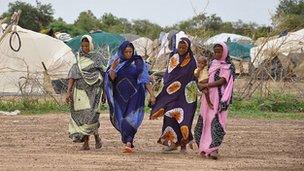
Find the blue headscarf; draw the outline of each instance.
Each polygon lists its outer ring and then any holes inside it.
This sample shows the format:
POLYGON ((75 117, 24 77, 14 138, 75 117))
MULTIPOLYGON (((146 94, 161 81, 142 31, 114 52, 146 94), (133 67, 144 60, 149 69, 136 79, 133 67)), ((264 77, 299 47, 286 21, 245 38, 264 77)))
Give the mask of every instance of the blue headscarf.
MULTIPOLYGON (((119 46, 118 51, 112 58, 109 62, 108 69, 109 69, 112 63, 118 58, 119 58, 120 62, 115 70, 117 72, 119 72, 120 69, 127 67, 133 62, 137 60, 143 60, 142 57, 136 54, 134 45, 130 42, 129 41, 125 41, 119 46), (127 47, 131 47, 133 50, 132 56, 130 59, 126 59, 124 55, 124 52, 127 47)), ((148 83, 150 80, 148 66, 146 62, 144 61, 143 61, 144 65, 142 66, 137 65, 138 70, 142 70, 142 72, 139 76, 138 81, 138 83, 148 83)))

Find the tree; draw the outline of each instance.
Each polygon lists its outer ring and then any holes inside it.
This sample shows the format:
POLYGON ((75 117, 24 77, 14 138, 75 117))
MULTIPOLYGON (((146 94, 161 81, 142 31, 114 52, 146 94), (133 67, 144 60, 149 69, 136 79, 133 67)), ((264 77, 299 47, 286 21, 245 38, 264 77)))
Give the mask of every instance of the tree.
POLYGON ((90 10, 86 11, 84 11, 80 13, 77 19, 74 24, 75 26, 81 30, 85 31, 86 32, 90 32, 92 30, 98 30, 99 28, 98 29, 99 22, 98 20, 90 10))
POLYGON ((203 26, 204 24, 205 29, 210 30, 219 31, 221 27, 222 23, 222 22, 221 18, 217 16, 214 14, 212 15, 207 17, 205 20, 203 26))
POLYGON ((54 11, 51 4, 43 4, 37 0, 36 2, 36 6, 34 6, 28 3, 20 1, 12 2, 14 3, 9 3, 8 7, 9 7, 8 11, 3 14, 4 17, 6 17, 10 18, 11 16, 15 11, 22 10, 21 16, 19 22, 18 26, 19 25, 24 28, 32 30, 38 32, 43 28, 47 27, 53 20, 53 17, 54 11))
POLYGON ((304 0, 281 0, 279 5, 276 10, 276 17, 279 17, 283 15, 289 15, 291 14, 304 16, 304 0))
POLYGON ((274 24, 275 24, 277 32, 278 31, 288 30, 290 31, 297 30, 301 28, 303 28, 304 24, 304 19, 303 21, 304 15, 304 0, 281 0, 279 5, 276 10, 276 13, 272 19, 274 24))
POLYGON ((104 31, 116 33, 121 33, 126 32, 124 26, 124 24, 129 23, 127 24, 131 25, 128 21, 127 19, 122 18, 118 18, 112 14, 110 13, 106 13, 101 17, 100 21, 100 25, 99 28, 104 31))
POLYGON ((162 29, 159 25, 152 23, 147 20, 133 20, 132 30, 135 32, 133 33, 141 36, 145 36, 148 37, 152 39, 156 39, 159 35, 159 34, 162 30, 162 29))
POLYGON ((64 32, 68 33, 73 36, 78 36, 76 35, 84 34, 85 32, 85 31, 80 29, 77 27, 76 27, 72 24, 68 24, 64 21, 63 20, 62 18, 57 18, 59 19, 55 20, 51 23, 50 22, 49 28, 51 28, 55 31, 53 32, 64 32))

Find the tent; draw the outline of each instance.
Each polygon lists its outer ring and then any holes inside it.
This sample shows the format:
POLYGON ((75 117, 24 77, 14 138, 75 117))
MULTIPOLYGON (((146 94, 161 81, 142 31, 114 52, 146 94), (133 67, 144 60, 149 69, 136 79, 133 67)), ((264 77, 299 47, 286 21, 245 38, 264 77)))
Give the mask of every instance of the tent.
MULTIPOLYGON (((0 95, 20 95, 22 91, 34 93, 41 93, 44 85, 48 84, 45 79, 46 74, 52 80, 66 78, 70 68, 74 62, 74 55, 71 50, 66 44, 59 40, 46 35, 22 28, 18 26, 14 26, 16 30, 15 34, 10 33, 5 35, 1 32, 0 37, 4 36, 4 37, 0 44, 0 95), (18 37, 19 34, 20 40, 18 37), (47 74, 45 71, 46 68, 47 74)), ((5 28, 5 23, 0 27, 5 28)))
MULTIPOLYGON (((251 60, 252 61, 254 66, 257 67, 267 59, 271 59, 277 57, 281 60, 285 60, 288 59, 291 54, 295 55, 296 54, 300 54, 298 55, 304 54, 304 29, 294 32, 292 32, 285 36, 274 39, 273 39, 254 48, 252 48, 250 52, 251 60)), ((302 57, 298 62, 299 65, 304 59, 304 57, 302 57)))
POLYGON ((153 41, 151 39, 143 37, 137 39, 132 42, 135 48, 135 50, 137 53, 138 54, 146 59, 151 56, 151 55, 153 51, 153 41))
POLYGON ((133 42, 135 40, 140 38, 140 36, 134 34, 128 33, 124 34, 119 34, 127 40, 131 42, 133 42))
POLYGON ((216 35, 208 39, 205 43, 205 45, 210 45, 215 44, 221 42, 227 42, 227 40, 231 40, 229 41, 234 42, 245 44, 251 44, 253 42, 251 38, 248 37, 235 34, 227 33, 223 33, 216 35))
POLYGON ((186 35, 185 32, 181 31, 179 31, 179 32, 174 30, 168 33, 162 33, 162 35, 160 38, 161 45, 160 46, 159 51, 155 58, 152 60, 155 60, 151 63, 153 63, 152 70, 162 71, 166 68, 169 57, 169 55, 172 51, 173 49, 177 49, 178 43, 182 37, 185 37, 190 38, 190 36, 186 35))
POLYGON ((55 34, 55 38, 56 38, 64 42, 67 42, 71 40, 72 39, 70 34, 66 33, 62 33, 58 32, 56 33, 55 34))
MULTIPOLYGON (((97 46, 97 50, 99 48, 105 48, 109 50, 110 54, 114 54, 118 49, 119 45, 125 40, 125 38, 119 35, 111 33, 99 31, 98 31, 88 34, 92 36, 94 45, 97 46)), ((80 40, 83 35, 80 35, 65 43, 72 48, 73 52, 77 52, 80 48, 80 44, 81 44, 80 40)))
POLYGON ((240 59, 238 60, 250 61, 250 49, 254 46, 250 44, 243 44, 235 42, 227 42, 227 44, 229 51, 230 56, 233 58, 240 59))

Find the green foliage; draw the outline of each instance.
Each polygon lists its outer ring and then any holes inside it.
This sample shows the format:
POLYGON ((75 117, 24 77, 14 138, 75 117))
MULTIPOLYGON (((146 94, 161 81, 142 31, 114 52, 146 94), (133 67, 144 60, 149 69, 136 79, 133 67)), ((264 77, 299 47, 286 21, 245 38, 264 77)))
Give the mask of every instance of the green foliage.
POLYGON ((10 100, 6 101, 2 100, 0 103, 0 110, 3 111, 10 111, 19 110, 24 114, 39 114, 53 112, 65 112, 69 111, 69 109, 67 105, 63 104, 64 105, 59 105, 53 101, 40 101, 36 99, 23 99, 19 100, 10 100))
POLYGON ((272 19, 275 25, 276 25, 276 29, 279 31, 287 30, 292 31, 300 29, 304 27, 304 19, 303 21, 304 15, 304 0, 281 0, 279 6, 277 7, 275 16, 272 19))
POLYGON ((289 15, 284 15, 284 16, 278 19, 277 18, 278 25, 276 29, 279 31, 289 30, 290 31, 295 31, 304 28, 304 14, 303 16, 299 15, 291 14, 287 14, 289 15))
POLYGON ((90 32, 92 30, 98 30, 99 28, 98 29, 99 22, 92 12, 89 9, 88 11, 84 11, 80 13, 77 19, 74 24, 75 26, 81 30, 82 30, 86 32, 90 32))
POLYGON ((242 111, 269 112, 278 112, 282 113, 291 112, 304 112, 304 103, 303 99, 300 99, 292 95, 286 94, 280 94, 278 91, 277 93, 273 93, 273 94, 266 98, 256 97, 250 100, 242 100, 235 98, 232 105, 231 106, 231 110, 234 111, 242 111))
POLYGON ((56 32, 66 32, 74 36, 75 36, 89 32, 93 30, 100 30, 119 34, 124 33, 129 33, 151 38, 152 39, 158 38, 160 31, 182 30, 189 34, 199 38, 207 38, 223 32, 232 33, 248 36, 254 39, 271 35, 276 34, 286 29, 290 31, 297 30, 304 27, 304 0, 281 0, 273 19, 274 28, 270 26, 261 26, 254 23, 245 23, 240 20, 236 22, 224 22, 217 14, 207 15, 203 13, 169 27, 162 27, 147 20, 134 20, 130 21, 124 18, 119 18, 110 13, 106 13, 97 18, 90 10, 81 12, 76 20, 73 24, 68 24, 60 18, 55 20, 53 18, 54 11, 51 4, 43 4, 36 0, 36 7, 26 2, 20 1, 9 3, 9 10, 3 14, 3 17, 10 17, 13 12, 21 9, 22 11, 19 26, 39 32, 42 28, 51 28, 56 32))
POLYGON ((158 38, 159 34, 162 30, 162 29, 159 25, 152 23, 147 20, 134 20, 132 25, 132 29, 136 35, 145 36, 154 39, 158 38))
MULTIPOLYGON (((250 100, 242 100, 235 97, 233 102, 229 110, 229 115, 233 117, 249 118, 270 119, 304 119, 304 101, 295 97, 291 95, 284 95, 276 93, 271 96, 265 99, 265 98, 256 97, 250 100)), ((5 100, 0 101, 0 111, 9 111, 20 110, 22 114, 41 114, 55 112, 60 112, 69 113, 69 107, 67 104, 63 103, 59 105, 56 102, 48 100, 44 100, 30 99, 25 98, 20 100, 5 100)), ((109 113, 108 104, 101 104, 100 109, 102 113, 109 113)), ((145 112, 148 116, 152 109, 145 105, 145 112)), ((200 105, 198 105, 197 112, 198 114, 200 105)))
POLYGON ((242 35, 250 37, 256 39, 260 37, 267 36, 271 31, 271 27, 263 26, 258 26, 257 24, 253 23, 244 23, 244 22, 240 20, 236 22, 223 22, 222 19, 214 14, 209 16, 204 15, 206 14, 202 14, 197 16, 196 16, 188 20, 182 21, 178 24, 177 24, 172 27, 166 28, 165 30, 177 29, 178 30, 183 30, 192 35, 194 35, 200 38, 208 38, 217 34, 225 32, 228 33, 233 33, 242 35))
POLYGON ((279 17, 283 15, 287 15, 291 14, 304 16, 304 0, 281 0, 279 5, 276 10, 276 17, 279 17))
POLYGON ((47 27, 52 21, 53 19, 53 15, 54 11, 51 5, 52 4, 42 4, 38 1, 36 1, 36 6, 34 6, 26 2, 19 1, 15 1, 17 2, 9 3, 8 8, 9 8, 7 12, 2 15, 6 17, 10 18, 13 13, 19 10, 23 10, 22 11, 21 17, 19 21, 19 25, 24 28, 39 32, 43 27, 47 27))
POLYGON ((66 32, 72 35, 73 36, 81 35, 81 34, 85 33, 85 31, 80 29, 77 27, 76 27, 72 24, 68 24, 65 22, 60 18, 56 20, 54 20, 51 24, 50 22, 49 28, 51 28, 56 32, 66 32))

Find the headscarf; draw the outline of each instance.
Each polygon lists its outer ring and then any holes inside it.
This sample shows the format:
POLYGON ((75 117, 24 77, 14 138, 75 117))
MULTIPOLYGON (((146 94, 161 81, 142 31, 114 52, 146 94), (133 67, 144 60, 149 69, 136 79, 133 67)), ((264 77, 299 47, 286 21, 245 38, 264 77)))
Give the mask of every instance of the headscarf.
POLYGON ((228 47, 225 42, 221 42, 214 45, 214 48, 219 45, 223 48, 222 56, 219 60, 215 59, 212 60, 209 70, 209 74, 210 74, 216 71, 221 68, 225 69, 229 69, 234 80, 235 78, 235 67, 233 63, 232 64, 231 59, 229 55, 228 47))
POLYGON ((85 39, 89 40, 89 46, 90 52, 88 53, 84 53, 82 49, 82 47, 81 46, 79 52, 76 56, 76 59, 80 74, 81 74, 84 79, 84 80, 88 85, 92 85, 99 81, 99 80, 103 81, 103 76, 102 76, 106 68, 105 65, 105 58, 101 55, 95 52, 92 36, 88 35, 83 35, 80 40, 81 42, 85 39))
POLYGON ((134 58, 138 57, 138 55, 135 56, 134 53, 135 55, 135 50, 134 46, 131 42, 127 41, 125 41, 119 46, 118 50, 117 55, 120 59, 121 61, 134 60, 134 58), (133 51, 132 56, 130 59, 126 59, 124 56, 124 52, 127 47, 131 47, 133 51))
MULTIPOLYGON (((128 41, 125 41, 119 46, 118 51, 114 57, 110 60, 108 65, 108 69, 110 68, 112 63, 118 58, 119 58, 120 62, 116 68, 115 71, 118 72, 122 69, 129 66, 132 63, 137 60, 143 60, 141 56, 140 56, 135 53, 135 49, 133 44, 132 43, 128 41), (127 47, 131 47, 133 50, 132 56, 130 59, 126 59, 124 55, 124 52, 127 47)), ((148 71, 148 67, 146 63, 143 61, 143 66, 140 65, 136 65, 137 70, 138 70, 140 74, 138 79, 138 83, 145 83, 149 82, 150 79, 148 71)), ((134 63, 136 64, 136 62, 134 63)))
MULTIPOLYGON (((82 43, 83 39, 87 39, 89 41, 90 47, 89 45, 90 49, 90 52, 94 51, 94 46, 92 37, 89 35, 84 35, 82 36, 80 41, 81 41, 82 43)), ((81 47, 80 46, 81 50, 80 48, 80 53, 83 53, 83 51, 81 47)))
MULTIPOLYGON (((187 45, 187 50, 185 54, 181 56, 184 57, 189 53, 190 56, 193 56, 193 53, 191 49, 191 42, 188 38, 184 37, 182 37, 179 42, 179 43, 182 42, 186 43, 187 45)), ((178 49, 177 48, 174 52, 174 53, 178 53, 178 49)))

